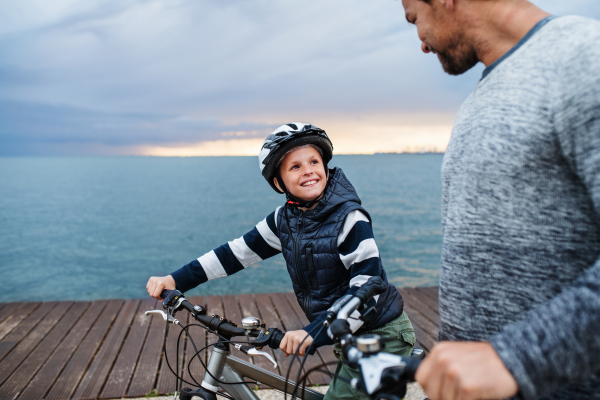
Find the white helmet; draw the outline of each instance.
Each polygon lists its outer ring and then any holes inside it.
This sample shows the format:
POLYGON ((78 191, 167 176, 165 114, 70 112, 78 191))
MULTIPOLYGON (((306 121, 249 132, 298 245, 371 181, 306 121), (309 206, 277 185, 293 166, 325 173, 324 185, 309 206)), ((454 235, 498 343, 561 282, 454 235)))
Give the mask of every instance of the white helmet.
POLYGON ((319 147, 322 151, 322 157, 325 168, 332 157, 333 147, 331 142, 324 130, 309 124, 305 124, 296 122, 280 126, 271 134, 266 138, 259 154, 259 165, 263 176, 275 191, 282 193, 274 184, 273 179, 276 175, 279 162, 288 151, 296 147, 306 145, 314 145, 319 147))

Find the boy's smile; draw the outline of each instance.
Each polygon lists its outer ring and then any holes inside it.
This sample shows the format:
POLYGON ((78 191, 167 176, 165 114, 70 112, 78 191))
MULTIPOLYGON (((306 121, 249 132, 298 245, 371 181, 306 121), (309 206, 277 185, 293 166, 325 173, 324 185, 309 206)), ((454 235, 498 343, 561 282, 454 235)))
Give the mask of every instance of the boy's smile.
POLYGON ((304 201, 310 201, 314 200, 324 191, 327 181, 327 177, 321 155, 313 146, 307 146, 292 151, 287 154, 282 161, 280 167, 280 171, 281 177, 288 191, 294 196, 304 201))

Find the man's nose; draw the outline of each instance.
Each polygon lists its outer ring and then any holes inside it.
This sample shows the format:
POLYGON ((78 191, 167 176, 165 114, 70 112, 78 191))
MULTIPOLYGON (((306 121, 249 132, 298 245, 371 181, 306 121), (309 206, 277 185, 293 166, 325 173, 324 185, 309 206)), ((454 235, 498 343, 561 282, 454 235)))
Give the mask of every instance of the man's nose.
POLYGON ((431 51, 428 45, 424 42, 422 42, 421 47, 422 51, 425 53, 430 53, 431 51))

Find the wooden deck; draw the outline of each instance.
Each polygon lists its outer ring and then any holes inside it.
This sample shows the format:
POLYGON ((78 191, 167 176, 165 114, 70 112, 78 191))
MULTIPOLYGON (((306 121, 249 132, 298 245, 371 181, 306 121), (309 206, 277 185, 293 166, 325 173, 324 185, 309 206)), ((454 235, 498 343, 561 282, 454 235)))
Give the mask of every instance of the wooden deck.
MULTIPOLYGON (((175 387, 175 378, 169 371, 162 352, 162 342, 165 324, 160 316, 144 317, 144 311, 160 307, 154 299, 132 300, 105 300, 89 302, 0 303, 0 399, 109 399, 125 397, 143 397, 154 389, 157 394, 172 393, 175 387)), ((292 293, 272 293, 268 294, 193 297, 187 299, 194 304, 206 304, 209 311, 237 322, 246 316, 256 316, 269 327, 293 330, 302 328, 307 322, 292 293)), ((428 351, 437 340, 439 319, 436 286, 427 288, 400 289, 405 301, 405 310, 413 322, 419 346, 428 351)), ((330 348, 322 348, 306 361, 306 369, 335 359, 330 348)), ((214 342, 216 337, 199 328, 191 328, 191 335, 198 348, 214 342)), ((167 352, 172 367, 175 362, 175 350, 179 328, 171 324, 167 340, 167 352)), ((291 357, 285 358, 281 350, 271 352, 277 361, 279 374, 286 373, 291 357)), ((192 346, 182 340, 179 362, 187 364, 194 353, 192 346)), ((199 381, 203 375, 203 367, 195 360, 192 364, 192 375, 199 381)), ((330 379, 322 374, 312 374, 310 384, 326 384, 330 379)), ((252 362, 273 372, 273 366, 263 357, 258 357, 252 362)), ((187 313, 181 312, 176 315, 182 323, 189 322, 187 313)), ((234 349, 234 355, 244 359, 249 358, 234 349)), ((190 380, 186 367, 185 379, 190 380)), ((207 352, 201 355, 206 362, 207 352)))

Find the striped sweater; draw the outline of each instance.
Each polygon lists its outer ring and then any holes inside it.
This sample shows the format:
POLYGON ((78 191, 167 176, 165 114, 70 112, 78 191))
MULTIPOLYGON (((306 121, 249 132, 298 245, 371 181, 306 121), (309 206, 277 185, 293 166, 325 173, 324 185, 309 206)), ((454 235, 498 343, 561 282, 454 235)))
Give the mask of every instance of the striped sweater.
MULTIPOLYGON (((280 240, 277 234, 277 217, 279 212, 283 212, 283 207, 279 207, 246 234, 215 249, 194 260, 171 274, 175 281, 178 289, 184 292, 210 280, 227 276, 238 272, 253 264, 281 253, 282 248, 280 240)), ((379 276, 380 256, 374 237, 371 224, 365 214, 358 209, 348 214, 337 240, 337 244, 341 260, 346 268, 351 272, 351 279, 348 289, 351 293, 373 276, 379 276)), ((349 320, 352 331, 356 331, 363 323, 358 317, 358 312, 354 313, 349 320)), ((324 321, 325 313, 304 328, 308 333, 317 325, 324 321)), ((376 302, 379 296, 375 296, 376 302)))

